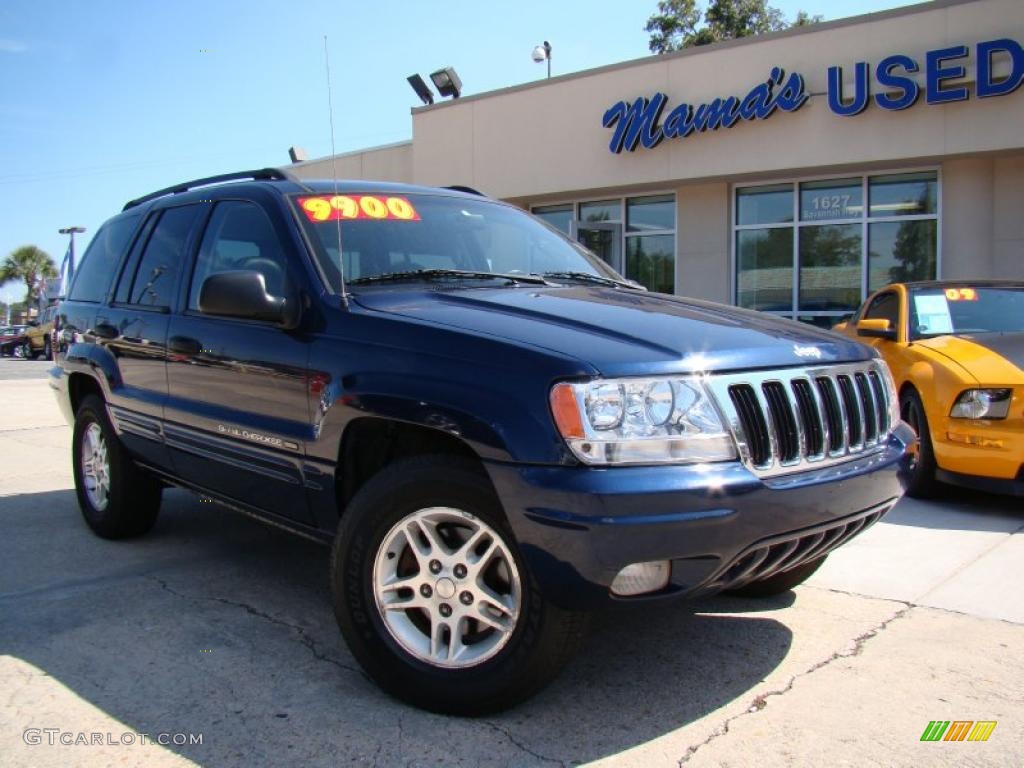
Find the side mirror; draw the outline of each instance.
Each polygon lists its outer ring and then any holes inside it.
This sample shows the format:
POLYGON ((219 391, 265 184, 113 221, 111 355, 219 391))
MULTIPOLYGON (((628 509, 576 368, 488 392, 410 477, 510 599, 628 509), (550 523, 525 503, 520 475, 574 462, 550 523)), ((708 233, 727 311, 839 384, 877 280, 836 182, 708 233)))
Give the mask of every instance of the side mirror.
POLYGON ((38 320, 33 319, 27 321, 27 325, 30 327, 38 327, 39 323, 38 320))
POLYGON ((886 339, 891 340, 896 340, 896 331, 892 329, 889 319, 877 318, 879 319, 863 319, 858 322, 856 326, 857 336, 886 339))
POLYGON ((277 297, 267 294, 264 276, 260 272, 252 270, 239 270, 216 273, 205 279, 200 290, 199 303, 200 311, 207 314, 272 322, 288 329, 296 327, 299 319, 298 302, 294 296, 277 297))

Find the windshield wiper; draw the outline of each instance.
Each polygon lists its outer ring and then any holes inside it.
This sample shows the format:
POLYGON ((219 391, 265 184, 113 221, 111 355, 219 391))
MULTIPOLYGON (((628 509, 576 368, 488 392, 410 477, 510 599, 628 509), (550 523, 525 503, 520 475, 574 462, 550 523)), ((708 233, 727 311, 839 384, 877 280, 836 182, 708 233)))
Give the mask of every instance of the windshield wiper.
POLYGON ((437 269, 425 269, 386 273, 358 278, 348 281, 349 285, 412 280, 428 280, 448 278, 475 279, 501 279, 516 283, 546 284, 546 280, 542 276, 513 273, 497 273, 478 271, 439 268, 437 269))
POLYGON ((629 282, 617 280, 610 278, 590 273, 571 271, 563 271, 559 272, 544 272, 542 277, 556 279, 572 279, 637 290, 642 290, 642 287, 633 284, 629 282))

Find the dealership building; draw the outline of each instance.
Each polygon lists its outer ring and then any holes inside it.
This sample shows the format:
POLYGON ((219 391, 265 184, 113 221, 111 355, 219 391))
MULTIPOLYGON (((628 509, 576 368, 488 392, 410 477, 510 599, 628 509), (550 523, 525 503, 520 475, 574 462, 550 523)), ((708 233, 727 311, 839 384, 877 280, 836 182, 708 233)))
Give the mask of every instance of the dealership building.
MULTIPOLYGON (((1020 0, 938 0, 928 3, 636 60, 412 109, 412 141, 335 156, 339 178, 388 180, 430 185, 464 185, 523 207, 581 241, 624 274, 655 290, 737 304, 828 326, 855 308, 868 293, 890 281, 938 278, 1024 278, 1024 60, 1024 2, 1020 0)), ((331 157, 290 166, 302 178, 330 178, 331 157)))

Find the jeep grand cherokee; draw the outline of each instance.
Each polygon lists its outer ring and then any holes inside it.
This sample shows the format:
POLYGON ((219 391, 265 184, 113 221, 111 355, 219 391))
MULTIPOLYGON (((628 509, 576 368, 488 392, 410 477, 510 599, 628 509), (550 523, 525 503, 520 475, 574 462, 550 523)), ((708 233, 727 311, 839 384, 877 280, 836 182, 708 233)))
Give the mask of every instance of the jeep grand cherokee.
POLYGON ((478 714, 513 705, 549 682, 579 644, 588 611, 610 603, 731 592, 768 596, 800 584, 838 546, 876 522, 901 497, 910 431, 901 421, 889 371, 869 347, 815 328, 736 308, 642 290, 576 243, 511 205, 462 191, 380 183, 302 181, 274 169, 193 181, 130 202, 95 235, 60 313, 60 356, 51 381, 73 432, 73 468, 84 521, 101 537, 141 535, 155 525, 163 486, 174 484, 332 546, 330 577, 337 620, 354 656, 380 685, 398 697, 435 711, 478 714))

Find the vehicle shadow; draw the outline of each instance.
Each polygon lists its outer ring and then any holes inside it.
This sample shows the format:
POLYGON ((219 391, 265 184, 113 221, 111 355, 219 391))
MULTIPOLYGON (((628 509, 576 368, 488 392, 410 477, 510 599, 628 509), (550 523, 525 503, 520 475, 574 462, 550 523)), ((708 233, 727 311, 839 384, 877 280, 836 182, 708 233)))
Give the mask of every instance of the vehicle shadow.
MULTIPOLYGON (((416 710, 389 698, 364 677, 338 634, 326 579, 329 551, 321 545, 288 535, 180 491, 166 492, 163 516, 149 536, 130 542, 109 542, 93 537, 81 522, 72 490, 0 498, 5 533, 0 543, 0 653, 36 667, 66 689, 64 695, 83 700, 130 731, 203 734, 203 744, 167 747, 198 764, 334 765, 342 761, 355 764, 532 765, 552 761, 581 762, 619 753, 697 720, 749 692, 780 664, 793 643, 790 630, 764 613, 790 604, 792 595, 768 603, 718 597, 691 604, 637 606, 600 615, 585 648, 551 687, 512 711, 487 719, 448 718, 416 710)), ((82 728, 81 722, 32 722, 32 700, 21 704, 18 727, 82 728)))
POLYGON ((986 493, 965 488, 942 485, 938 497, 925 501, 904 497, 883 521, 890 524, 950 530, 1003 532, 1008 533, 1018 530, 1024 525, 1024 505, 1020 498, 986 493))

